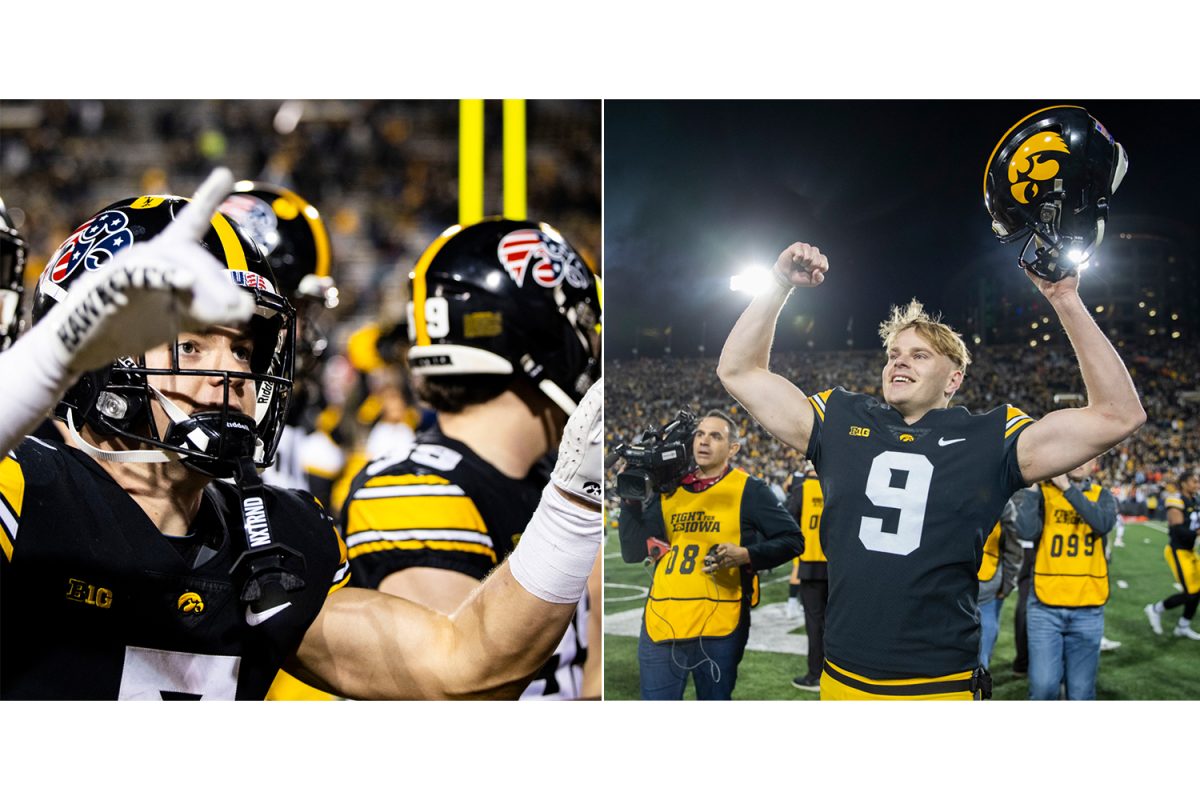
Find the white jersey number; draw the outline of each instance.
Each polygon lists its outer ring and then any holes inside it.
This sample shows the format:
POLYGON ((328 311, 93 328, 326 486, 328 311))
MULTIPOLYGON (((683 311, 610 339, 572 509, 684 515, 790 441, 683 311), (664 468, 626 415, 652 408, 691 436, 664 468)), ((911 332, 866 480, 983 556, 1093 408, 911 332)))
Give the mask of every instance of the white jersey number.
POLYGON ((873 459, 866 485, 866 495, 876 506, 898 509, 899 519, 895 533, 883 532, 883 518, 863 516, 860 526, 859 538, 869 550, 907 556, 920 546, 922 532, 934 465, 922 454, 885 451, 873 459), (892 486, 892 470, 907 472, 907 478, 902 489, 892 486))
POLYGON ((235 700, 241 657, 235 656, 205 655, 127 646, 118 700, 155 700, 176 699, 235 700))

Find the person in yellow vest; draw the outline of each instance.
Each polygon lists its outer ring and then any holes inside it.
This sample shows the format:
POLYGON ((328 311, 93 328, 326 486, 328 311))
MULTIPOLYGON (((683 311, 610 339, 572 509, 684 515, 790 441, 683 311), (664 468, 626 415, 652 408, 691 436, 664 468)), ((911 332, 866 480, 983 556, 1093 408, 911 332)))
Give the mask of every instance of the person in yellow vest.
POLYGON ((1065 474, 1045 481, 1027 491, 1041 494, 1041 502, 1022 503, 1017 524, 1018 535, 1037 540, 1033 571, 1033 590, 1029 597, 1027 615, 1029 662, 1029 695, 1031 700, 1054 700, 1060 697, 1060 686, 1065 682, 1067 700, 1094 700, 1101 640, 1104 628, 1104 606, 1110 594, 1104 536, 1116 525, 1117 505, 1112 494, 1091 479, 1097 460, 1093 459, 1065 474))
POLYGON ((618 524, 624 560, 633 563, 648 556, 647 542, 653 538, 666 543, 666 549, 657 560, 644 614, 638 650, 642 700, 682 700, 689 676, 693 677, 699 700, 730 700, 749 633, 751 606, 758 602, 757 572, 785 563, 805 549, 797 524, 764 482, 730 466, 730 460, 739 449, 734 421, 724 412, 713 410, 699 420, 693 440, 693 455, 696 467, 673 493, 651 497, 644 508, 639 502, 625 502, 618 524))
POLYGON ((793 679, 792 686, 803 691, 820 692, 820 677, 824 662, 824 621, 829 589, 827 561, 821 546, 819 531, 824 500, 818 476, 811 462, 807 462, 803 479, 795 485, 788 499, 787 509, 798 521, 805 544, 804 550, 794 561, 793 573, 797 581, 798 594, 803 608, 808 647, 806 673, 793 679))
POLYGON ((1194 472, 1186 472, 1179 479, 1180 494, 1167 496, 1164 503, 1167 513, 1169 541, 1164 550, 1164 556, 1182 590, 1161 601, 1146 606, 1144 610, 1155 634, 1162 635, 1162 612, 1182 605, 1182 612, 1174 630, 1174 636, 1200 641, 1200 634, 1190 626, 1200 603, 1200 561, 1194 549, 1200 526, 1200 477, 1194 472))
POLYGON ((993 528, 985 542, 982 558, 977 575, 980 584, 978 599, 981 627, 980 652, 980 663, 985 668, 990 668, 990 658, 998 635, 1000 614, 1004 600, 1016 586, 1017 578, 1022 562, 1022 548, 1015 531, 1016 507, 1014 500, 1010 498, 1003 511, 1000 519, 993 528))

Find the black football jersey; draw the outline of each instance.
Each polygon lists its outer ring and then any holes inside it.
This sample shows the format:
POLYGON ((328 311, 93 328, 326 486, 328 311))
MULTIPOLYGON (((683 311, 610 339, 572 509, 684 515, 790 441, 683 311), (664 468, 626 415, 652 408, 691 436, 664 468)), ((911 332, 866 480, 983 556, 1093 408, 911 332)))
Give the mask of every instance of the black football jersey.
POLYGON ((912 426, 881 399, 836 388, 810 397, 816 418, 808 452, 819 474, 824 497, 820 539, 828 560, 830 587, 825 636, 826 657, 839 667, 879 680, 945 675, 973 669, 978 665, 979 630, 977 573, 986 536, 995 524, 1009 496, 1025 485, 1016 457, 1016 440, 1032 419, 1009 405, 978 416, 960 407, 932 410, 912 426))
POLYGON ((537 506, 547 478, 535 473, 520 480, 504 475, 462 443, 447 436, 437 427, 420 434, 411 450, 399 457, 372 462, 355 477, 343 510, 344 530, 351 563, 351 585, 375 590, 387 575, 411 567, 431 567, 458 571, 481 580, 511 552, 537 506))
MULTIPOLYGON (((540 465, 522 480, 507 477, 463 443, 448 437, 436 426, 419 434, 410 452, 371 463, 355 477, 342 513, 351 567, 351 585, 375 590, 389 574, 411 567, 427 567, 457 571, 481 580, 511 553, 539 503, 543 489, 549 479, 549 470, 540 465)), ((555 654, 534 679, 523 697, 577 696, 588 645, 584 639, 586 603, 582 603, 555 654)))
POLYGON ((1167 497, 1164 503, 1167 509, 1174 508, 1180 510, 1184 518, 1184 528, 1180 530, 1173 527, 1168 530, 1171 547, 1180 550, 1190 550, 1194 547, 1200 528, 1200 495, 1187 496, 1180 494, 1167 497))
POLYGON ((218 480, 206 488, 188 537, 164 537, 127 492, 87 455, 69 446, 28 437, 0 465, 0 695, 5 699, 262 699, 280 666, 296 649, 330 593, 348 581, 347 555, 331 520, 310 496, 267 487, 264 498, 273 538, 304 555, 303 589, 288 594, 289 606, 255 615, 239 599, 229 571, 246 546, 236 489, 218 480))

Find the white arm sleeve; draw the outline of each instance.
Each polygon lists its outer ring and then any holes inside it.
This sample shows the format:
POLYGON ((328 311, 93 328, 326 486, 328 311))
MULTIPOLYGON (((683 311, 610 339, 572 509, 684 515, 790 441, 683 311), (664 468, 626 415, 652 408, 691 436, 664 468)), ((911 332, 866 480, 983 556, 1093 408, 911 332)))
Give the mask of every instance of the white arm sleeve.
POLYGON ((49 326, 35 325, 8 350, 0 353, 0 379, 4 384, 0 391, 0 457, 19 443, 23 436, 32 431, 53 408, 59 399, 75 378, 62 366, 60 360, 50 356, 52 344, 49 339, 54 333, 49 326))

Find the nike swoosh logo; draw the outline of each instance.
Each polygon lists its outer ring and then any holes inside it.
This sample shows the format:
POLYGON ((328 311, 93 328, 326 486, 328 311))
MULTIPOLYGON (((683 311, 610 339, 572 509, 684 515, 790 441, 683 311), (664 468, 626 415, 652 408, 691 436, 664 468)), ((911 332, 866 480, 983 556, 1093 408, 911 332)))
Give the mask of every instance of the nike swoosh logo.
POLYGON ((956 443, 965 441, 965 438, 962 438, 947 440, 943 438, 939 438, 938 442, 939 446, 945 446, 956 443))
POLYGON ((256 613, 247 608, 245 612, 245 617, 248 624, 252 626, 257 626, 286 609, 291 605, 290 601, 256 613))

